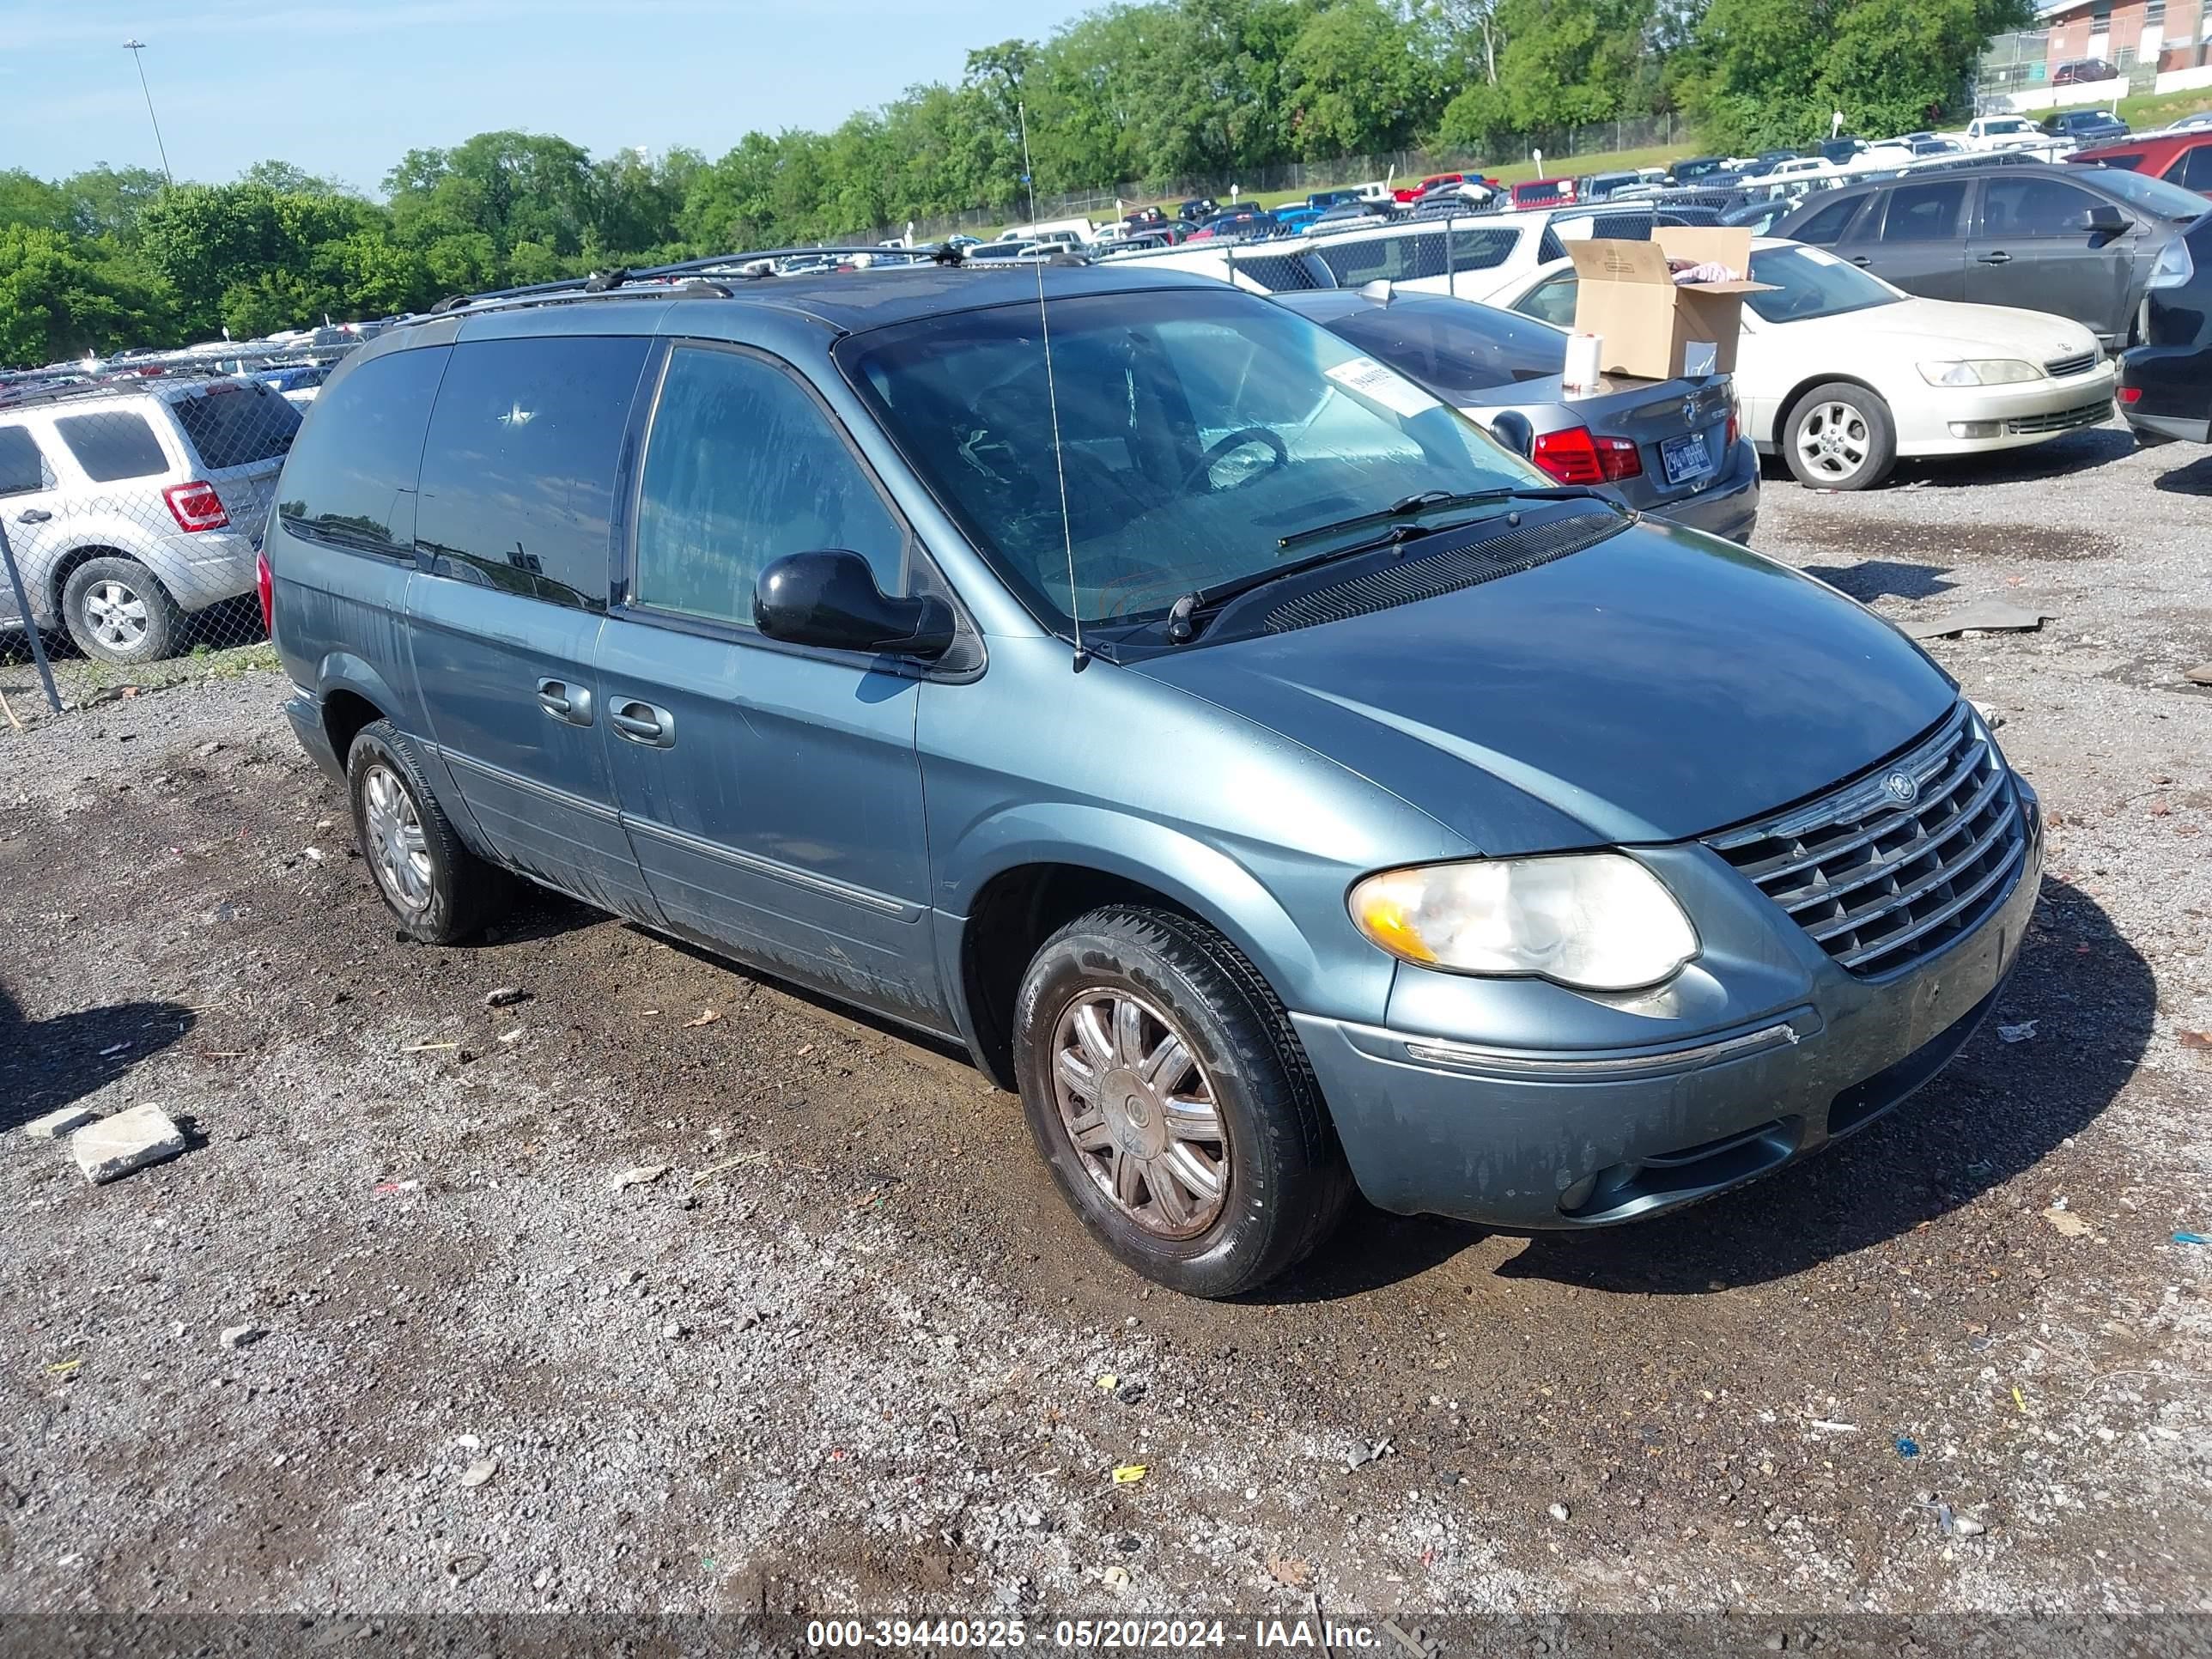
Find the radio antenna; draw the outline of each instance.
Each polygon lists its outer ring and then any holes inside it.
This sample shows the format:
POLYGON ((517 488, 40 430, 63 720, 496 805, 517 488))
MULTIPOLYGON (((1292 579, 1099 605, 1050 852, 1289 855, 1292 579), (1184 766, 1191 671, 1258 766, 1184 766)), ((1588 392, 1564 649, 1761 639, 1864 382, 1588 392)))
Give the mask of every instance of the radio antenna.
MULTIPOLYGON (((1073 670, 1079 673, 1088 665, 1089 654, 1084 645, 1072 538, 1072 531, 1045 295, 1042 260, 1035 260, 1037 301, 1047 377, 1048 414, 1058 489, 1069 591, 1069 611, 1073 628, 1073 670)), ((1025 103, 1017 103, 1023 154, 1023 172, 1032 229, 1036 222, 1034 179, 1026 124, 1025 103)))

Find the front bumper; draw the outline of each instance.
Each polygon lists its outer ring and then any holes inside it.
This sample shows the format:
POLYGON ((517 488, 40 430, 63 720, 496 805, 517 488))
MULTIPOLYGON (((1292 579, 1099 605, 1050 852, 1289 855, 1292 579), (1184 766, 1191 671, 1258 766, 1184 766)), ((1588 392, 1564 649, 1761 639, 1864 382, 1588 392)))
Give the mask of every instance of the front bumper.
POLYGON ((2015 959, 2038 895, 2044 849, 2039 814, 2023 784, 2029 844, 2011 890, 1977 930, 1891 978, 1862 981, 1828 961, 1776 909, 1771 963, 1788 956, 1802 966, 1795 997, 1660 1045, 1598 1049, 1513 1049, 1309 1016, 1293 1016, 1363 1194, 1380 1208, 1404 1213, 1436 1213, 1516 1230, 1608 1224, 1678 1208, 1767 1174, 1873 1121, 1926 1083, 1958 1052, 1993 1006, 2015 959))
POLYGON ((2070 431, 2098 424, 2109 418, 2118 376, 2109 359, 2091 371, 2056 380, 2047 379, 2011 386, 1987 387, 1928 387, 1926 398, 1917 398, 1893 410, 1899 422, 1898 454, 1906 458, 1989 453, 2034 445, 2070 431))
POLYGON ((1747 545, 1755 531, 1760 499, 1760 471, 1756 448, 1747 440, 1739 439, 1728 466, 1711 483, 1697 492, 1669 501, 1654 500, 1644 508, 1650 516, 1747 545))

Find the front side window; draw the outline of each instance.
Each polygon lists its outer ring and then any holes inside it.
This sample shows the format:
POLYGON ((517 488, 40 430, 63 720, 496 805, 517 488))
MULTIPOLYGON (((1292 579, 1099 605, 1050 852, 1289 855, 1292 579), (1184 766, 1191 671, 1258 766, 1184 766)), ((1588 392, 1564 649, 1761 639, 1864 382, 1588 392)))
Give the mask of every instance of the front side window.
POLYGON ((894 595, 905 592, 904 535, 825 411, 791 375, 755 357, 708 348, 678 347, 672 355, 647 441, 636 520, 636 574, 632 598, 641 605, 750 628, 757 577, 769 564, 789 554, 834 549, 854 550, 867 559, 880 589, 894 595))
POLYGON ((2212 144, 2202 144, 2187 150, 2163 175, 2166 180, 2197 193, 2212 192, 2212 144))
POLYGON ((144 416, 136 412, 118 410, 57 418, 55 428, 88 477, 94 482, 106 483, 160 476, 172 465, 144 416))
POLYGON ((636 337, 544 337, 467 342, 456 346, 439 390, 422 456, 416 537, 438 560, 437 573, 560 604, 603 609, 608 595, 614 504, 622 441, 649 343, 636 337))
POLYGON ((1792 239, 1802 243, 1826 246, 1840 240, 1863 205, 1865 198, 1854 197, 1826 204, 1791 233, 1792 239))
POLYGON ((51 487, 40 451, 29 431, 20 425, 0 426, 0 496, 18 495, 51 487))
POLYGON ((1983 213, 1984 234, 2000 237, 2058 237, 2087 234, 2083 216, 2100 204, 2098 198, 2075 187, 2039 177, 2014 177, 1984 181, 1983 213))
POLYGON ((1312 543, 1285 550, 1282 540, 1415 495, 1540 484, 1542 477, 1421 388, 1305 319, 1249 295, 1188 289, 1073 297, 1052 303, 1050 390, 1037 306, 1006 306, 945 314, 848 337, 836 357, 903 452, 1010 586, 1048 623, 1152 621, 1188 591, 1261 573, 1312 543))
POLYGON ((1577 303, 1578 284, 1576 273, 1569 270, 1547 279, 1522 298, 1515 309, 1538 320, 1559 328, 1572 328, 1577 303))

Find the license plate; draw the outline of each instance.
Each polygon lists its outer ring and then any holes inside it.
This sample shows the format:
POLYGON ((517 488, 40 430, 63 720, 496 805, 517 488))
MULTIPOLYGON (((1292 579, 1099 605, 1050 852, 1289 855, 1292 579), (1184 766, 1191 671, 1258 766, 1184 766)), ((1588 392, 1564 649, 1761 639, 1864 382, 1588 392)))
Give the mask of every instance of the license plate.
POLYGON ((1662 459, 1668 484, 1674 486, 1709 475, 1716 470, 1705 432, 1698 432, 1667 440, 1661 445, 1662 459))

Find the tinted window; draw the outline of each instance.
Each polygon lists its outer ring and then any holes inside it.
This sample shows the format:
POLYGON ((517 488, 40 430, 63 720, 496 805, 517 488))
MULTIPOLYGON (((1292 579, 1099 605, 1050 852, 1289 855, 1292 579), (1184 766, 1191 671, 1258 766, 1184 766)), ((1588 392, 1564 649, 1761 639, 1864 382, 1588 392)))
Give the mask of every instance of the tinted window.
POLYGON ((639 337, 550 337, 462 343, 456 347, 438 393, 423 453, 416 536, 439 556, 438 573, 562 603, 599 608, 605 604, 619 447, 649 342, 639 337))
POLYGON ((325 389, 288 459, 279 484, 279 515, 287 530, 333 544, 389 555, 410 550, 413 537, 412 502, 432 402, 451 349, 439 346, 392 352, 355 364, 325 389))
POLYGON ((41 454, 29 431, 19 426, 0 426, 0 495, 15 495, 48 487, 41 454))
POLYGON ((2132 171, 2140 168, 2145 158, 2145 153, 2138 152, 2099 155, 2096 159, 2095 165, 2118 169, 2132 171))
POLYGON ((2163 176, 2166 180, 2200 193, 2212 191, 2212 144, 2196 146, 2185 153, 2174 166, 2169 167, 2163 176))
POLYGON ((841 436, 815 399, 787 373, 754 358, 727 351, 679 347, 671 360, 648 440, 637 513, 636 603, 750 627, 757 579, 767 564, 790 553, 836 548, 859 552, 869 561, 879 588, 894 594, 905 591, 902 533, 841 436))
POLYGON ((167 471, 171 465, 143 415, 119 410, 58 418, 56 428, 88 477, 96 482, 112 482, 159 475, 167 471))
POLYGON ((1881 239, 1887 243, 1952 240, 1956 235, 1967 188, 1965 182, 1954 182, 1900 186, 1890 192, 1881 239))
POLYGON ((1571 270, 1547 279, 1523 298, 1516 309, 1528 316, 1560 328, 1572 327, 1578 294, 1577 277, 1571 270))
POLYGON ((1451 271, 1492 269, 1505 263, 1523 234, 1519 228, 1501 226, 1455 229, 1447 234, 1441 229, 1376 237, 1326 246, 1317 250, 1341 287, 1358 287, 1376 280, 1400 281, 1448 276, 1451 271))
POLYGON ((206 468, 218 471, 281 457, 288 452, 301 422, 299 412, 278 392, 258 381, 220 383, 198 394, 177 399, 171 406, 206 468))
POLYGON ((2100 198, 2073 186, 2041 177, 1991 178, 1984 182, 1983 214, 1984 234, 1994 236, 2063 236, 2086 234, 2081 224, 2082 216, 2100 204, 2100 198))
POLYGON ((1850 198, 1825 204, 1788 234, 1792 239, 1802 242, 1821 245, 1831 244, 1839 240, 1863 205, 1864 198, 1850 198))
POLYGON ((1519 321, 1505 313, 1449 300, 1398 299, 1388 307, 1378 307, 1329 322, 1330 330, 1373 356, 1455 403, 1472 403, 1498 386, 1559 374, 1564 367, 1564 338, 1549 327, 1519 321))

